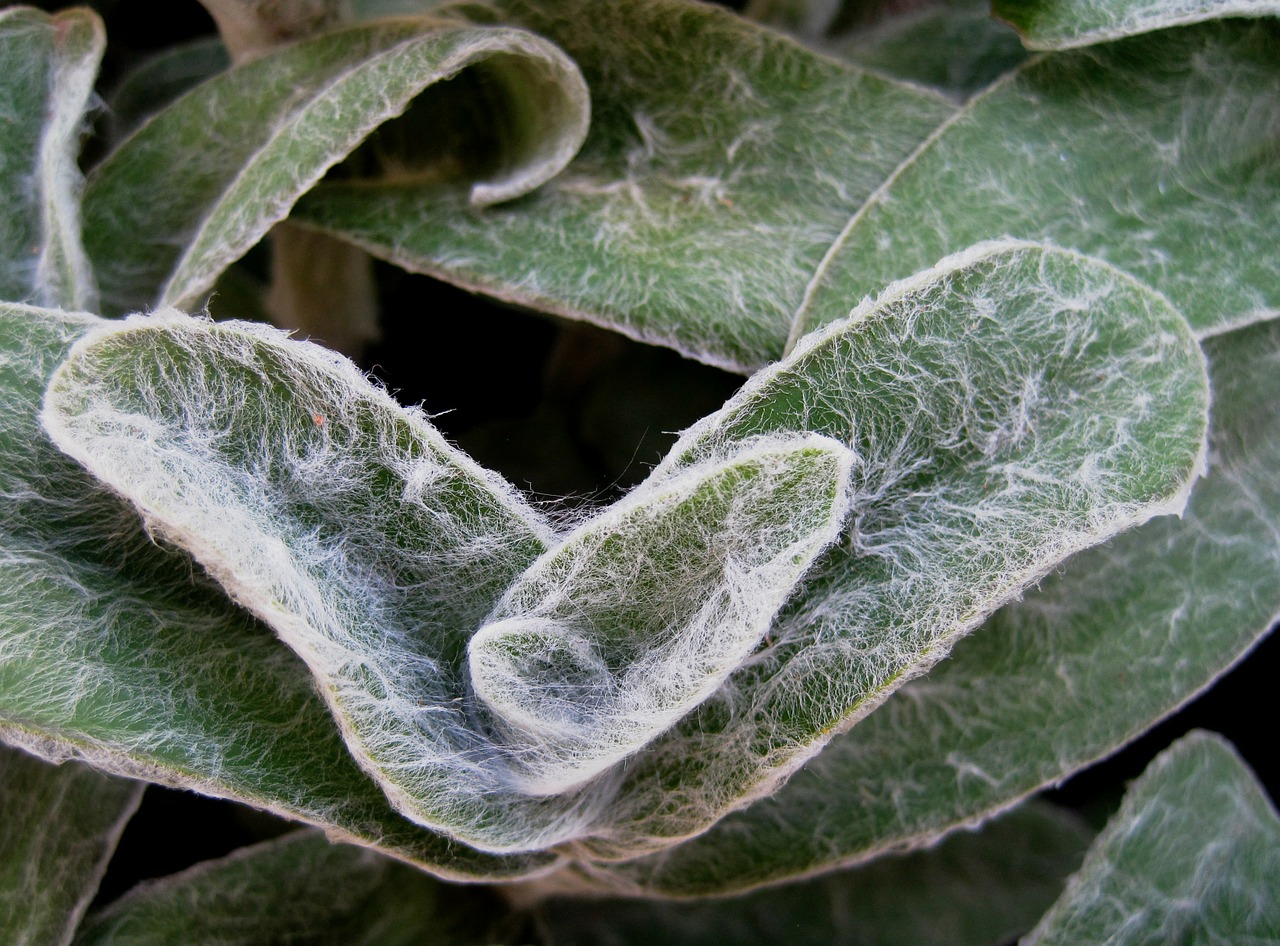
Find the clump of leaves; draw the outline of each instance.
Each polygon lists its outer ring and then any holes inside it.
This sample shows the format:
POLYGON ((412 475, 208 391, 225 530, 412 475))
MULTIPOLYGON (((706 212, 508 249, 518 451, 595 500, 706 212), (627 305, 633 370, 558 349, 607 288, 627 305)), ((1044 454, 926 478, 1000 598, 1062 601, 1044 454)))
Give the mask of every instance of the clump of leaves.
POLYGON ((1027 42, 959 0, 903 11, 824 3, 751 3, 746 16, 684 0, 284 3, 207 0, 223 38, 145 62, 107 98, 115 134, 83 179, 77 161, 105 34, 90 10, 0 9, 1 184, 11 212, 0 237, 0 737, 16 748, 0 756, 5 816, 0 927, 15 942, 722 942, 809 938, 816 942, 1075 942, 1277 936, 1277 816, 1229 746, 1201 733, 1156 760, 1096 841, 1078 816, 1031 797, 1147 730, 1237 662, 1280 616, 1280 105, 1275 4, 997 3, 1027 42), (750 376, 725 405, 682 432, 643 481, 611 505, 548 511, 456 447, 423 410, 403 406, 348 359, 379 333, 371 256, 514 304, 603 327, 750 376), (87 908, 144 781, 188 788, 314 825, 87 908), (250 249, 268 240, 272 284, 255 291, 250 249), (266 320, 331 343, 295 340, 266 320))

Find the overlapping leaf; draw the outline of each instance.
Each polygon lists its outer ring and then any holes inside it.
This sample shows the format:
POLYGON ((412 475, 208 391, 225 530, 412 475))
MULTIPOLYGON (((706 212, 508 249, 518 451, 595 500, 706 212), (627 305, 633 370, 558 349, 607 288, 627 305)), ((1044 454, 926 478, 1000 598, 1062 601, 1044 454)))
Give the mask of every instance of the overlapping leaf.
POLYGON ((1273 0, 1053 0, 993 0, 993 14, 1014 25, 1023 36, 1027 47, 1034 49, 1063 49, 1110 41, 1132 35, 1222 17, 1258 17, 1280 15, 1280 4, 1273 0))
POLYGON ((1280 819, 1260 784, 1227 743, 1218 738, 1199 731, 1184 738, 1158 757, 1130 788, 1121 807, 1096 842, 1064 894, 1022 944, 1054 944, 1105 943, 1117 946, 1154 943, 1265 943, 1280 940, 1280 905, 1275 882, 1280 873, 1280 819))
POLYGON ((807 280, 850 216, 895 167, 954 109, 941 98, 814 54, 779 36, 708 5, 672 0, 557 0, 551 4, 507 0, 497 5, 504 15, 561 45, 581 68, 591 88, 594 121, 583 150, 562 175, 524 201, 479 211, 416 186, 322 186, 294 209, 294 219, 338 234, 397 264, 520 303, 604 325, 642 340, 667 345, 709 363, 746 371, 777 358, 807 280))
POLYGON ((1037 58, 971 102, 880 190, 852 221, 817 274, 793 330, 793 338, 846 313, 849 299, 869 294, 979 240, 1010 236, 1053 242, 1101 257, 1159 288, 1200 332, 1248 322, 1280 308, 1280 259, 1273 251, 1280 239, 1280 58, 1280 22, 1220 21, 1161 32, 1098 48, 1037 58))
POLYGON ((503 912, 491 893, 476 887, 452 888, 375 853, 329 842, 318 832, 304 831, 240 850, 221 860, 206 862, 181 873, 141 885, 84 921, 75 940, 76 946, 165 946, 182 942, 207 946, 258 946, 265 943, 304 943, 314 946, 457 946, 493 941, 487 929, 503 912))
POLYGON ((637 748, 699 700, 757 643, 803 570, 837 533, 845 506, 843 447, 820 438, 764 443, 647 491, 567 536, 540 562, 551 531, 509 488, 447 445, 419 413, 403 410, 337 356, 246 324, 213 325, 174 315, 130 320, 79 345, 51 385, 44 418, 60 445, 140 507, 152 531, 190 550, 239 601, 273 626, 312 668, 356 756, 409 816, 491 850, 535 849, 588 832, 610 800, 613 782, 577 783, 637 748), (524 718, 563 714, 561 745, 524 718), (530 634, 560 643, 551 653, 524 653, 520 642, 530 634), (525 674, 562 675, 560 693, 546 694, 545 679, 520 679, 525 674), (549 793, 542 781, 570 780, 549 793))
POLYGON ((75 763, 55 767, 12 749, 0 746, 0 912, 0 939, 9 946, 63 946, 71 942, 72 934, 93 897, 123 829, 136 808, 144 788, 143 784, 107 777, 75 763))
POLYGON ((0 12, 0 155, 0 204, 4 209, 4 222, 0 229, 0 298, 77 308, 94 304, 94 279, 80 242, 79 219, 80 173, 76 165, 81 127, 105 43, 101 22, 87 9, 72 9, 52 16, 28 7, 13 7, 0 12))
POLYGON ((302 664, 273 638, 270 631, 236 607, 181 554, 158 548, 129 509, 48 442, 35 420, 50 375, 76 339, 101 324, 99 319, 13 305, 0 306, 0 606, 6 618, 0 631, 0 737, 49 758, 84 757, 99 768, 234 799, 317 825, 453 877, 505 878, 548 866, 555 857, 493 858, 435 836, 393 814, 382 792, 357 769, 302 664))
POLYGON ((574 65, 547 42, 520 30, 477 28, 414 17, 336 31, 262 56, 206 82, 155 117, 94 170, 85 192, 85 241, 99 274, 105 304, 112 313, 155 304, 199 305, 218 275, 286 215, 295 201, 382 123, 401 114, 424 90, 436 87, 419 105, 434 124, 436 150, 413 157, 422 161, 393 170, 417 178, 429 190, 457 190, 471 206, 509 199, 536 187, 563 167, 581 143, 588 121, 587 92, 574 65), (484 74, 477 87, 448 86, 465 70, 484 74))
POLYGON ((1280 468, 1280 324, 1272 321, 1205 340, 1214 386, 1210 473, 1196 485, 1183 517, 1159 519, 1082 554, 964 640, 926 677, 907 685, 849 733, 837 738, 775 795, 723 820, 706 834, 662 855, 611 868, 603 881, 619 888, 687 896, 738 890, 865 860, 904 845, 925 844, 953 826, 973 823, 1109 753, 1197 694, 1252 647, 1280 617, 1280 488, 1273 471, 1280 468))

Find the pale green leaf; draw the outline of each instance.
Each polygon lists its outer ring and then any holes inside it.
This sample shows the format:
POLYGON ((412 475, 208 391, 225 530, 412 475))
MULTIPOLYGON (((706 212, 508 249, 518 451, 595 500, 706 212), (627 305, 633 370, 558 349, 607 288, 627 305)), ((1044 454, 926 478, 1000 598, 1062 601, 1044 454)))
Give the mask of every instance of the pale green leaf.
POLYGON ((93 171, 87 186, 84 209, 86 244, 98 270, 106 306, 114 313, 153 304, 199 305, 219 274, 287 214, 294 201, 379 126, 402 113, 416 97, 432 129, 436 150, 415 154, 411 166, 385 169, 419 182, 425 189, 459 192, 471 206, 509 199, 539 185, 567 163, 585 135, 588 116, 587 92, 573 64, 549 43, 519 30, 474 28, 417 18, 381 22, 334 32, 262 56, 207 81, 156 116, 93 171))
POLYGON ((873 23, 829 37, 823 47, 866 68, 878 69, 894 77, 924 83, 963 99, 984 87, 1028 58, 1014 29, 991 18, 988 0, 933 0, 927 3, 907 5, 905 9, 889 3, 889 12, 873 23))
POLYGON ((1038 57, 972 101, 880 190, 852 221, 817 273, 793 328, 792 343, 810 329, 845 315, 851 302, 975 242, 1005 235, 1052 242, 1103 258, 1159 288, 1201 332, 1264 317, 1280 305, 1280 155, 1280 22, 1223 21, 1161 32, 1088 50, 1038 57))
POLYGON ((0 202, 5 215, 0 231, 0 299, 76 308, 94 304, 95 281, 80 239, 80 194, 82 179, 76 163, 82 126, 105 43, 101 20, 83 7, 50 15, 28 7, 12 7, 0 12, 0 202))
MULTIPOLYGON (((604 856, 659 845, 696 833, 745 800, 766 795, 832 736, 872 710, 893 689, 939 660, 956 640, 1071 554, 1160 513, 1179 511, 1203 462, 1208 385, 1202 356, 1183 319, 1158 295, 1107 265, 1066 252, 1024 244, 995 244, 953 258, 858 308, 850 318, 810 337, 788 359, 755 375, 723 409, 685 432, 654 478, 733 452, 759 435, 808 430, 840 439, 854 451, 852 517, 844 539, 822 558, 773 628, 769 644, 744 664, 717 693, 627 766, 622 787, 590 847, 604 856), (681 805, 668 804, 677 786, 681 805)), ((815 834, 801 849, 825 843, 815 834)))
POLYGON ((304 665, 274 639, 270 630, 237 608, 182 554, 160 548, 142 529, 135 513, 52 446, 35 419, 50 375, 76 339, 104 323, 91 317, 5 304, 0 307, 0 613, 0 738, 52 759, 82 757, 104 769, 246 802, 385 850, 446 876, 480 878, 519 875, 554 862, 553 856, 493 859, 414 826, 392 812, 383 793, 354 764, 304 665))
POLYGON ((57 767, 0 745, 0 940, 8 946, 63 946, 68 943, 94 895, 124 827, 138 805, 144 786, 140 783, 107 777, 73 762, 57 767))
POLYGON ((295 207, 294 219, 337 234, 392 262, 512 301, 595 323, 733 370, 750 370, 776 358, 808 279, 853 211, 954 108, 936 95, 884 79, 816 54, 719 8, 676 0, 560 0, 538 3, 504 0, 496 5, 506 16, 561 45, 581 68, 591 88, 594 120, 585 146, 563 174, 523 201, 481 210, 418 186, 323 185, 295 207))
POLYGON ((572 787, 628 754, 687 711, 757 645, 800 574, 838 532, 846 506, 847 451, 822 437, 763 439, 731 457, 644 491, 559 540, 547 557, 535 562, 553 538, 549 528, 506 486, 447 445, 419 413, 403 410, 337 356, 258 326, 208 323, 169 314, 120 322, 81 342, 50 384, 44 422, 61 446, 140 507, 151 531, 191 551, 237 600, 271 624, 313 669, 353 751, 408 816, 491 850, 531 850, 587 833, 609 803, 612 781, 572 787), (526 631, 542 640, 559 624, 559 656, 583 658, 572 666, 553 666, 574 699, 542 699, 540 669, 515 654, 526 631), (580 723, 584 736, 567 727, 560 742, 525 718, 558 714, 580 723))
POLYGON ((964 640, 926 677, 909 684, 795 775, 777 794, 723 820, 706 834, 658 857, 615 866, 617 884, 680 895, 732 891, 868 859, 884 851, 927 842, 955 825, 974 823, 1109 753, 1205 689, 1280 619, 1280 372, 1280 322, 1271 322, 1207 339, 1214 390, 1210 472, 1196 487, 1182 519, 1161 518, 1080 555, 964 640))
POLYGON ((1026 946, 1058 944, 1106 943, 1110 946, 1164 946, 1168 944, 1226 944, 1248 946, 1280 942, 1280 819, 1260 784, 1229 745, 1219 737, 1197 731, 1163 752, 1130 788, 1121 807, 1092 846, 1079 873, 1072 877, 1064 894, 1030 935, 1020 941, 1026 946))
POLYGON ((217 37, 206 37, 167 48, 141 62, 127 73, 108 93, 106 117, 109 129, 109 139, 113 146, 137 129, 144 121, 199 84, 226 70, 230 65, 230 58, 223 43, 217 37))
POLYGON ((538 911, 548 946, 593 943, 680 946, 754 946, 762 943, 801 946, 915 946, 932 943, 953 946, 997 946, 1028 929, 1061 892, 1068 875, 1078 867, 1091 836, 1075 818, 1048 806, 1028 805, 973 832, 955 833, 930 850, 888 857, 856 870, 734 898, 675 904, 669 901, 552 899, 538 911))
POLYGON ((1063 49, 1105 42, 1141 33, 1223 17, 1259 17, 1280 15, 1280 4, 1275 0, 993 0, 993 14, 1010 23, 1021 33, 1029 49, 1063 49))
POLYGON ((259 946, 263 944, 305 944, 309 946, 461 946, 492 941, 486 930, 505 912, 493 894, 479 887, 451 887, 370 851, 330 843, 319 832, 299 831, 279 839, 242 849, 225 858, 200 864, 179 874, 145 883, 86 919, 75 940, 76 946, 170 946, 187 943, 202 946, 259 946))

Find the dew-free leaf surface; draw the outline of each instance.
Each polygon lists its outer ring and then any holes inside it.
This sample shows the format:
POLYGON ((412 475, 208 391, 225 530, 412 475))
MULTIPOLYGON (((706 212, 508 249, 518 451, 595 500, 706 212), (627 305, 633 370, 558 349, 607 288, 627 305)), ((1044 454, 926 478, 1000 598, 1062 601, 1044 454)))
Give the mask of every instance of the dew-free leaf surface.
POLYGON ((1259 17, 1280 15, 1280 4, 1273 0, 1050 0, 994 0, 992 7, 993 15, 1014 25, 1030 49, 1061 49, 1091 45, 1142 33, 1223 17, 1259 17))
POLYGON ((1280 66, 1280 22, 1265 20, 1216 22, 1160 32, 1096 48, 1035 58, 974 100, 893 176, 854 218, 819 270, 793 328, 792 343, 809 330, 845 315, 851 303, 978 241, 1009 236, 1050 242, 1103 258, 1156 287, 1202 332, 1250 322, 1280 308, 1280 159, 1280 66))
POLYGON ((95 893, 124 826, 135 811, 145 785, 106 776, 79 764, 69 763, 56 767, 11 748, 0 746, 0 887, 0 939, 8 946, 66 946, 95 893))
POLYGON ((586 132, 589 108, 586 89, 574 65, 546 41, 516 29, 467 27, 420 17, 350 27, 268 53, 207 81, 160 113, 93 170, 84 197, 85 242, 98 272, 105 306, 110 314, 155 305, 199 306, 218 276, 286 215, 295 201, 378 127, 404 112, 416 98, 436 148, 387 160, 380 172, 413 180, 428 191, 454 190, 469 208, 511 198, 534 188, 559 171, 574 154, 586 132), (479 77, 474 82, 458 81, 464 73, 479 77))
POLYGON ((1214 393, 1209 476, 1196 484, 1182 518, 1163 517, 1078 555, 958 644, 927 676, 906 685, 849 733, 835 739, 775 795, 723 820, 704 835, 658 857, 613 866, 606 882, 673 895, 726 893, 857 862, 902 845, 927 843, 944 830, 981 820, 1116 749, 1209 686, 1280 619, 1280 487, 1273 472, 1280 466, 1280 323, 1268 322, 1207 339, 1214 393))
POLYGON ((477 886, 451 887, 372 851, 330 843, 321 833, 307 830, 240 850, 225 858, 205 862, 179 874, 144 883, 86 919, 74 941, 76 946, 170 946, 181 942, 206 946, 259 946, 266 943, 297 943, 309 946, 461 946, 491 941, 486 928, 502 911, 492 894, 477 886))
POLYGON ((94 277, 80 242, 79 224, 81 176, 76 164, 82 125, 106 39, 99 18, 85 7, 50 15, 26 6, 0 10, 0 201, 5 217, 0 229, 0 298, 74 308, 92 305, 95 297, 94 277))
POLYGON ((1218 736, 1197 731, 1179 741, 1155 759, 1127 793, 1121 807, 1092 846, 1079 872, 1072 877, 1064 894, 1033 931, 1020 942, 1025 946, 1094 943, 1134 946, 1150 944, 1262 944, 1280 940, 1280 902, 1275 881, 1280 875, 1280 819, 1261 785, 1230 746, 1218 736))
POLYGON ((817 264, 852 214, 884 179, 955 108, 940 97, 800 48, 794 42, 709 5, 670 0, 558 0, 547 4, 502 0, 502 14, 560 45, 582 70, 591 90, 594 118, 583 149, 562 175, 522 201, 481 210, 416 186, 325 185, 307 196, 294 211, 294 219, 349 239, 392 262, 515 302, 590 321, 732 370, 749 371, 778 357, 795 309, 817 264))
POLYGON ((83 757, 99 768, 240 801, 317 825, 450 876, 484 878, 524 874, 554 861, 555 857, 492 858, 433 835, 395 815, 382 792, 355 765, 303 665, 274 639, 270 630, 239 609, 183 554, 156 546, 131 510, 49 442, 36 421, 49 377, 76 339, 105 323, 94 317, 6 304, 0 306, 0 598, 5 620, 0 630, 0 738, 54 760, 83 757))

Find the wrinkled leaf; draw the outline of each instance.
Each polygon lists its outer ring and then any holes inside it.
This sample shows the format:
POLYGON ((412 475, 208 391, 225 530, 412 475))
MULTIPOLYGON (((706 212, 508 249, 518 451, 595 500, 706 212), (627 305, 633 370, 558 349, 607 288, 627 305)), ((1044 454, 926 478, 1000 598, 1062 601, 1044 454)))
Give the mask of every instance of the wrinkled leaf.
POLYGON ((419 412, 403 410, 341 358, 259 326, 207 323, 170 314, 117 323, 78 345, 51 384, 43 418, 62 447, 140 507, 151 531, 191 551, 238 601, 267 621, 309 664, 356 755, 408 816, 490 850, 532 850, 587 832, 611 799, 610 780, 568 790, 664 729, 756 646, 799 575, 838 531, 845 507, 846 451, 821 437, 765 442, 646 492, 565 537, 544 560, 535 561, 553 539, 549 527, 505 485, 447 445, 419 412), (566 631, 556 655, 584 660, 564 667, 574 699, 540 703, 540 686, 517 685, 520 641, 524 629, 546 635, 556 619, 566 631), (587 731, 596 669, 604 672, 615 703, 599 700, 596 730, 530 746, 517 740, 544 738, 521 714, 580 713, 587 731), (673 700, 634 728, 637 706, 673 700), (542 772, 529 759, 540 749, 558 757, 542 772), (663 595, 649 613, 631 597, 663 595), (493 622, 469 651, 468 642, 486 622, 493 622), (566 778, 551 796, 542 782, 566 778), (486 728, 496 708, 497 739, 486 728), (588 665, 593 647, 605 666, 588 665))
POLYGON ((1280 434, 1280 324, 1273 321, 1206 340, 1214 388, 1210 473, 1197 484, 1182 519, 1162 518, 1078 555, 1019 602, 1006 606, 925 677, 907 685, 849 733, 837 738, 774 796, 726 818, 706 834, 658 857, 615 866, 613 883, 681 895, 732 891, 862 861, 901 846, 926 843, 956 825, 974 823, 1109 753, 1205 689, 1280 619, 1280 434))
POLYGON ((105 42, 101 21, 89 9, 72 9, 52 16, 25 6, 0 11, 0 205, 5 209, 4 225, 0 229, 0 298, 76 308, 94 304, 94 277, 80 241, 79 202, 82 181, 76 162, 82 125, 105 42))
POLYGON ((1149 944, 1188 943, 1259 944, 1280 941, 1280 899, 1276 885, 1280 872, 1280 819, 1261 786, 1232 748, 1219 737, 1197 731, 1176 743, 1154 761, 1129 790, 1120 809, 1094 843, 1080 871, 1070 880, 1066 892, 1022 944, 1149 944))
POLYGON ((956 833, 931 850, 884 858, 863 868, 736 898, 687 903, 665 901, 552 899, 539 912, 549 946, 594 943, 680 946, 713 943, 722 946, 785 942, 791 946, 912 946, 940 942, 953 946, 997 946, 1029 928, 1061 892, 1067 876, 1079 865, 1091 835, 1073 817, 1047 806, 1025 806, 975 832, 956 833))
POLYGON ((554 862, 554 857, 491 858, 424 831, 394 814, 380 789, 357 769, 303 665, 180 554, 158 547, 140 526, 134 513, 49 443, 35 421, 49 376, 75 340, 103 323, 94 318, 5 304, 0 309, 0 593, 0 738, 52 759, 83 757, 99 768, 234 799, 305 821, 420 864, 444 876, 482 878, 518 875, 554 862))
POLYGON ((207 81, 156 116, 92 172, 85 195, 85 240, 98 270, 106 306, 114 313, 158 303, 198 306, 218 275, 287 214, 294 201, 372 132, 434 86, 418 105, 433 131, 436 151, 414 155, 415 164, 387 166, 384 171, 417 180, 423 188, 461 191, 472 206, 509 199, 537 186, 562 168, 576 150, 587 128, 587 93, 573 64, 547 42, 518 30, 468 28, 419 18, 381 22, 339 31, 269 53, 207 81), (463 72, 480 76, 470 85, 457 83, 463 72))
POLYGON ((1280 56, 1280 22, 1225 21, 1152 34, 1094 49, 1037 58, 970 102, 857 214, 816 275, 792 332, 793 343, 810 329, 846 315, 849 303, 977 241, 1005 235, 1052 242, 1100 257, 1159 288, 1201 332, 1262 318, 1280 307, 1280 161, 1280 56))
POLYGON ((829 437, 809 437, 762 440, 730 458, 635 493, 568 536, 518 578, 471 641, 468 650, 472 689, 494 715, 500 737, 516 754, 521 786, 530 794, 554 794, 574 787, 635 752, 712 694, 730 672, 757 647, 804 572, 839 534, 847 511, 850 453, 829 437))
POLYGON ((8 946, 65 946, 95 894, 121 833, 140 801, 144 784, 107 777, 75 763, 55 767, 18 751, 0 746, 0 887, 0 940, 8 946))
POLYGON ((1021 33, 1029 49, 1063 49, 1105 42, 1141 33, 1223 17, 1258 17, 1280 15, 1280 4, 1273 0, 1050 0, 993 0, 993 14, 1010 23, 1021 33))
POLYGON ((304 943, 308 946, 462 946, 491 941, 485 930, 502 911, 492 894, 478 887, 451 887, 370 851, 330 843, 319 832, 299 831, 280 839, 241 849, 226 858, 203 863, 181 873, 143 884, 87 918, 75 940, 76 946, 163 946, 184 943, 206 946, 257 946, 268 943, 304 943))
POLYGON ((497 6, 516 22, 558 43, 579 64, 591 88, 594 120, 584 148, 562 175, 522 201, 481 210, 417 186, 325 185, 307 196, 294 211, 295 220, 341 235, 391 262, 515 302, 603 325, 644 341, 666 345, 711 364, 746 371, 776 359, 807 280, 856 207, 954 109, 939 97, 824 58, 720 9, 676 0, 558 0, 538 3, 504 0, 497 6))
POLYGON ((849 319, 809 338, 786 360, 755 375, 723 409, 685 432, 654 478, 736 451, 744 440, 774 432, 808 430, 843 440, 854 453, 852 510, 845 538, 821 560, 772 630, 770 644, 745 663, 716 694, 631 764, 592 849, 606 855, 662 844, 700 830, 745 799, 765 795, 833 735, 873 709, 889 692, 942 657, 955 641, 1069 555, 1159 513, 1179 511, 1203 460, 1207 384, 1203 359, 1183 320, 1161 297, 1104 264, 1066 252, 1022 244, 995 244, 957 256, 857 309, 849 319))

